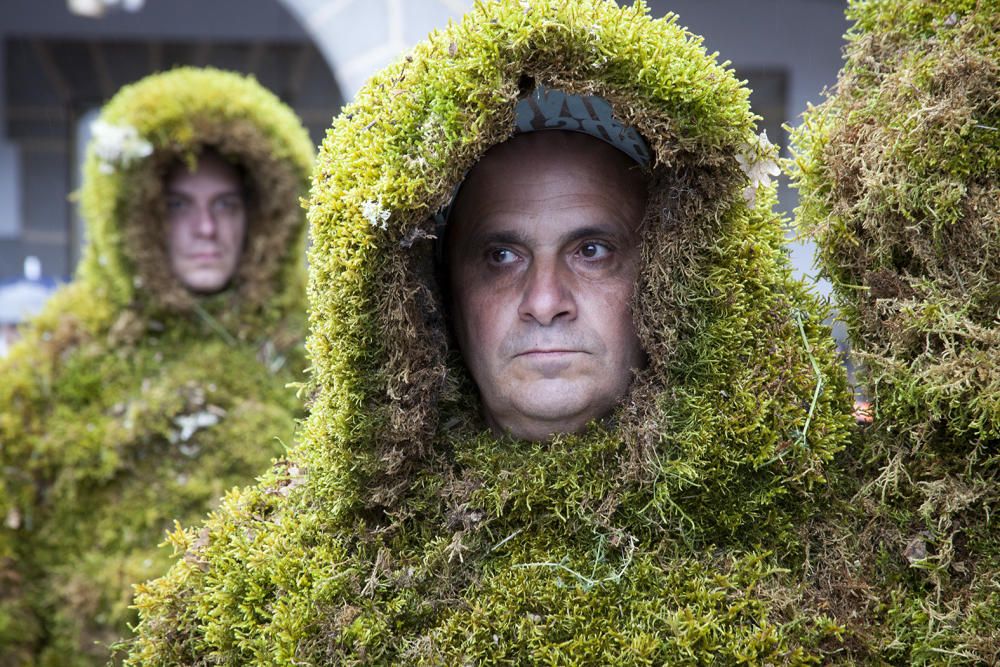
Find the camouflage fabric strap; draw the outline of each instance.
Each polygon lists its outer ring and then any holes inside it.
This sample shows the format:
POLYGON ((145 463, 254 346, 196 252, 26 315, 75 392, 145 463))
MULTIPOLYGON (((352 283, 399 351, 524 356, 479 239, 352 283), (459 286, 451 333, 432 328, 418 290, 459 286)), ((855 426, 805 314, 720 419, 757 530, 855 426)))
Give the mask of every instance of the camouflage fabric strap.
MULTIPOLYGON (((635 129, 624 125, 614 117, 611 105, 602 97, 591 95, 584 96, 569 94, 557 89, 549 89, 539 84, 529 96, 520 100, 515 108, 515 129, 512 135, 549 130, 573 131, 588 134, 611 145, 624 153, 641 166, 647 166, 650 161, 650 151, 648 145, 635 129)), ((440 238, 462 183, 460 182, 455 188, 448 203, 434 214, 435 224, 440 238)))
POLYGON ((650 152, 647 144, 635 129, 624 125, 614 117, 611 105, 603 98, 591 95, 583 96, 568 94, 558 89, 549 89, 539 85, 531 95, 521 100, 516 107, 516 134, 545 130, 560 130, 586 133, 608 143, 623 152, 640 165, 645 166, 650 162, 650 152))

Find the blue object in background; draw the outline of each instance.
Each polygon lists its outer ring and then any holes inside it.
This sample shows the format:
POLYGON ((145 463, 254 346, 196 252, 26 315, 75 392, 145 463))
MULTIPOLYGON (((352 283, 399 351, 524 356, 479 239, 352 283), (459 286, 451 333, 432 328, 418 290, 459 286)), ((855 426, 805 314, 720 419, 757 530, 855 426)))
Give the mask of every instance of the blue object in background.
POLYGON ((40 262, 36 256, 25 257, 23 277, 0 279, 0 357, 5 356, 8 348, 17 338, 17 328, 20 323, 40 312, 46 301, 58 286, 59 282, 53 278, 43 276, 40 262))

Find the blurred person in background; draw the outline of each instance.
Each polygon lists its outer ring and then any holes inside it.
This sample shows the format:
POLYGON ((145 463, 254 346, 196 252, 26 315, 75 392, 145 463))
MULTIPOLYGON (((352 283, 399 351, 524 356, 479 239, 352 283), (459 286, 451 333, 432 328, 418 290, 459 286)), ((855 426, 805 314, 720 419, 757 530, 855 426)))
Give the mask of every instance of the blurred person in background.
POLYGON ((74 280, 55 294, 0 363, 0 637, 0 664, 106 665, 115 644, 135 621, 132 585, 166 570, 169 550, 157 547, 177 519, 191 520, 208 512, 232 486, 252 481, 283 448, 293 431, 299 403, 289 383, 302 379, 304 318, 304 215, 298 200, 306 191, 314 150, 304 128, 290 109, 252 79, 220 70, 179 68, 125 87, 105 106, 94 126, 79 200, 90 240, 74 280))

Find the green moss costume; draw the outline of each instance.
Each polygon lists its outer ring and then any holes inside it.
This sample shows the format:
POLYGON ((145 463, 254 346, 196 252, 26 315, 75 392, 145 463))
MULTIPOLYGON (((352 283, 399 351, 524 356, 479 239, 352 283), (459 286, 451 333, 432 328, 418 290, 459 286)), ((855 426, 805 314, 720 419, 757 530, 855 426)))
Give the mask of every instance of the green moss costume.
POLYGON ((800 224, 817 241, 823 270, 832 280, 866 374, 863 380, 874 401, 874 422, 846 463, 840 512, 832 512, 814 550, 816 594, 852 631, 859 661, 905 664, 1000 664, 1000 317, 1000 1, 953 0, 929 3, 916 0, 883 0, 851 3, 848 54, 834 95, 809 113, 795 135, 797 180, 801 195, 800 224))
POLYGON ((849 400, 820 307, 790 275, 772 193, 761 188, 755 209, 744 203, 746 180, 737 159, 754 137, 746 89, 671 18, 653 21, 643 5, 621 9, 611 2, 574 0, 559 2, 485 2, 372 79, 329 130, 314 175, 310 212, 310 411, 296 448, 255 486, 231 494, 205 524, 172 534, 180 558, 167 576, 144 585, 138 598, 142 620, 131 658, 135 664, 664 664, 706 661, 805 661, 812 655, 802 647, 829 633, 824 623, 778 616, 774 599, 758 593, 763 582, 777 586, 777 563, 799 549, 795 521, 808 513, 827 464, 850 431, 849 400), (434 270, 433 213, 448 201, 457 183, 487 149, 512 135, 516 102, 538 86, 603 97, 646 138, 654 155, 634 310, 637 330, 651 361, 609 421, 546 443, 515 441, 492 435, 479 416, 477 393, 449 339, 434 270))
POLYGON ((231 486, 250 482, 285 450, 277 438, 290 440, 299 403, 288 383, 301 379, 304 363, 304 214, 298 201, 307 188, 314 150, 295 114, 252 79, 215 70, 179 69, 147 78, 120 91, 103 110, 100 120, 117 127, 131 126, 152 148, 151 155, 109 161, 91 142, 80 199, 90 238, 75 280, 59 291, 0 366, 0 518, 0 664, 74 665, 107 663, 109 647, 135 620, 131 584, 166 571, 170 551, 157 547, 176 517, 189 521, 205 514, 231 486), (171 275, 165 249, 163 180, 176 160, 192 160, 208 145, 245 172, 249 196, 246 245, 231 288, 211 297, 195 298, 171 275))

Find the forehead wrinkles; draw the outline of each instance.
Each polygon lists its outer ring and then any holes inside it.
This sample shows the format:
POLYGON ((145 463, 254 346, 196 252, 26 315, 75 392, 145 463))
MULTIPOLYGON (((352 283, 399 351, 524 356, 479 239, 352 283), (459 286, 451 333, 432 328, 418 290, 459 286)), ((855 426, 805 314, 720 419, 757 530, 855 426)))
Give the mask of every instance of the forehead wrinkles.
POLYGON ((599 140, 584 134, 556 131, 549 131, 517 136, 489 150, 470 172, 465 185, 479 188, 508 186, 514 183, 552 183, 565 179, 621 191, 623 195, 627 192, 644 192, 644 184, 639 167, 618 150, 599 140))
POLYGON ((521 200, 508 200, 490 205, 484 202, 482 208, 471 204, 461 234, 466 246, 474 246, 488 243, 559 244, 589 236, 617 239, 620 243, 637 239, 637 222, 618 206, 613 198, 600 196, 560 195, 553 197, 543 197, 521 200))
POLYGON ((645 182, 641 171, 628 157, 601 141, 578 133, 550 131, 518 136, 491 149, 471 171, 458 195, 452 220, 460 225, 468 213, 482 215, 493 211, 531 217, 541 205, 554 205, 568 209, 594 207, 604 208, 634 230, 642 216, 645 199, 645 182))

